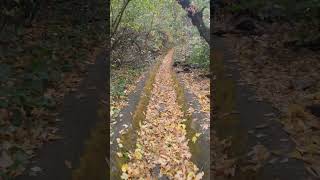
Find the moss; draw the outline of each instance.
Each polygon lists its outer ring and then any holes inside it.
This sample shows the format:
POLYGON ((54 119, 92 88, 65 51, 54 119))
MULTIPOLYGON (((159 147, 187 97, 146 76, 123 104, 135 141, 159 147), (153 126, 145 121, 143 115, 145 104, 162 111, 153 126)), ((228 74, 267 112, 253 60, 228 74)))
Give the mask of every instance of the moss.
MULTIPOLYGON (((192 156, 191 160, 194 162, 204 161, 207 159, 201 159, 202 156, 200 155, 203 153, 203 149, 200 143, 200 141, 196 141, 194 144, 192 141, 190 141, 197 132, 191 127, 192 119, 191 115, 188 112, 188 107, 184 89, 180 84, 175 72, 171 71, 172 78, 174 85, 175 90, 177 95, 177 101, 184 115, 184 119, 186 119, 187 120, 183 123, 186 125, 186 130, 187 134, 186 135, 189 140, 188 145, 190 149, 192 156)), ((209 169, 205 169, 205 174, 209 174, 209 169)))
MULTIPOLYGON (((135 132, 138 132, 140 128, 139 124, 143 121, 145 120, 145 116, 147 108, 150 98, 153 87, 153 82, 154 84, 156 74, 161 64, 163 58, 163 54, 159 59, 157 63, 151 69, 143 91, 138 104, 133 114, 132 127, 128 129, 127 133, 123 134, 120 138, 123 145, 122 152, 122 154, 125 154, 135 148, 137 137, 137 133, 135 132)), ((121 172, 121 168, 122 164, 125 164, 128 160, 129 159, 126 156, 122 157, 116 157, 115 159, 118 166, 117 168, 117 172, 111 174, 113 180, 114 179, 120 179, 121 172)))
MULTIPOLYGON (((109 175, 107 164, 104 157, 108 154, 107 149, 106 138, 107 134, 107 130, 104 122, 100 122, 93 130, 90 137, 86 143, 84 152, 80 159, 80 167, 72 171, 72 180, 86 180, 90 179, 101 180, 105 180, 109 175)), ((97 112, 99 117, 103 117, 104 118, 106 117, 106 113, 102 113, 102 106, 97 112)))
MULTIPOLYGON (((214 81, 214 109, 217 109, 214 115, 215 119, 214 120, 213 128, 216 132, 216 134, 219 139, 231 138, 231 146, 226 153, 227 153, 230 158, 236 158, 237 160, 236 164, 239 168, 241 166, 243 159, 246 155, 247 141, 247 132, 241 128, 240 124, 241 122, 237 114, 230 113, 235 110, 236 105, 235 94, 235 82, 231 79, 227 78, 223 60, 223 53, 219 51, 214 51, 211 57, 211 69, 216 77, 214 81)), ((242 172, 244 171, 237 170, 237 175, 230 179, 244 180, 251 179, 256 179, 258 175, 259 171, 255 172, 249 171, 242 172)))
POLYGON ((221 52, 215 51, 212 56, 212 60, 211 67, 216 77, 214 84, 215 89, 214 93, 215 97, 215 109, 219 109, 214 116, 217 119, 214 119, 214 125, 213 127, 219 139, 225 139, 231 137, 232 143, 231 151, 227 153, 233 156, 235 155, 239 155, 243 154, 246 143, 246 132, 241 131, 240 124, 241 123, 239 117, 235 114, 231 114, 235 109, 235 84, 233 80, 226 77, 226 74, 223 62, 223 55, 221 52))

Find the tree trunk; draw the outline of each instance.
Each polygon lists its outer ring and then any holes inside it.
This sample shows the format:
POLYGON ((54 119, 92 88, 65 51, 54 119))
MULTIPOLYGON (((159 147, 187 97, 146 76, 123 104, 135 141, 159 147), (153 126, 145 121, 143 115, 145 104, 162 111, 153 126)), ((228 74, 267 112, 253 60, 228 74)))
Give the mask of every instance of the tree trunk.
POLYGON ((210 30, 209 28, 205 26, 203 19, 203 12, 204 8, 202 8, 199 12, 199 10, 195 5, 191 4, 189 0, 177 0, 180 5, 181 5, 183 9, 185 9, 188 14, 189 19, 190 18, 193 25, 196 26, 199 32, 201 37, 203 37, 208 44, 210 44, 210 30))
POLYGON ((125 1, 121 9, 114 22, 112 22, 112 24, 111 28, 112 28, 111 36, 112 38, 115 34, 118 28, 122 18, 124 14, 124 12, 128 5, 131 0, 126 0, 128 1, 125 1))

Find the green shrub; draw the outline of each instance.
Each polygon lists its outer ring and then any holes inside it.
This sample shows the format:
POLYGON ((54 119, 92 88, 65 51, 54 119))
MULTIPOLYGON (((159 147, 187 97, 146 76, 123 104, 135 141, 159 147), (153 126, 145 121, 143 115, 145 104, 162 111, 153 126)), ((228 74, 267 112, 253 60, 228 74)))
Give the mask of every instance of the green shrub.
POLYGON ((210 61, 209 52, 209 48, 207 44, 203 43, 199 44, 195 44, 192 48, 192 51, 188 59, 187 58, 187 63, 190 64, 196 65, 200 67, 200 68, 209 69, 210 61))

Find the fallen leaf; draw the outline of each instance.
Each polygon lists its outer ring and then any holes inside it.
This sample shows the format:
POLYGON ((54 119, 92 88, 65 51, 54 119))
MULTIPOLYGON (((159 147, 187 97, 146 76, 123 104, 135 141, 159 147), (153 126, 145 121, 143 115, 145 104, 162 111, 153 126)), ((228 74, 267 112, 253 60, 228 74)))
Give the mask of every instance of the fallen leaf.
POLYGON ((67 168, 71 169, 72 167, 72 163, 70 161, 66 160, 64 162, 67 168))
POLYGON ((123 158, 123 154, 119 152, 115 153, 117 154, 117 156, 121 158, 122 156, 123 158))
POLYGON ((128 168, 129 168, 128 164, 123 164, 121 167, 122 172, 127 172, 128 168))
POLYGON ((259 125, 255 127, 256 129, 260 129, 268 127, 268 124, 262 124, 260 125, 259 125))
POLYGON ((122 172, 121 179, 127 180, 129 176, 127 175, 129 174, 123 173, 122 172))
POLYGON ((192 137, 192 141, 194 144, 197 140, 197 137, 195 136, 192 137))
POLYGON ((259 133, 261 134, 257 134, 256 137, 259 138, 266 137, 268 135, 263 134, 259 133))
POLYGON ((6 168, 10 167, 14 163, 12 159, 8 154, 6 151, 2 151, 2 153, 0 159, 0 167, 2 168, 6 168))
POLYGON ((29 169, 32 171, 35 172, 41 172, 43 170, 39 167, 37 166, 35 166, 29 169))
POLYGON ((141 151, 138 149, 137 150, 136 148, 135 153, 134 155, 136 159, 140 160, 142 157, 141 151))

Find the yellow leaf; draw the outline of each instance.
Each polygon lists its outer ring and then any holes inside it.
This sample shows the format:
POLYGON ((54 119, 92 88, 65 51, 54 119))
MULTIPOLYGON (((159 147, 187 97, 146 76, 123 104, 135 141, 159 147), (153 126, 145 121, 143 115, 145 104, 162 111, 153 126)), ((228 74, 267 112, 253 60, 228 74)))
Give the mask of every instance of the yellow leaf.
POLYGON ((142 147, 139 143, 136 145, 138 149, 142 149, 140 148, 142 147))
POLYGON ((184 130, 185 130, 186 126, 185 124, 179 124, 178 127, 184 130))
POLYGON ((192 172, 189 172, 187 176, 187 179, 190 180, 196 175, 192 172))
POLYGON ((140 160, 142 157, 142 155, 139 149, 136 149, 134 155, 136 159, 140 160))
POLYGON ((192 137, 192 141, 194 144, 197 140, 197 137, 195 136, 192 137))
POLYGON ((128 164, 123 164, 121 168, 122 171, 125 172, 127 171, 129 167, 128 168, 128 164))
POLYGON ((192 137, 192 141, 194 144, 197 140, 197 139, 201 134, 202 133, 197 133, 192 137))

